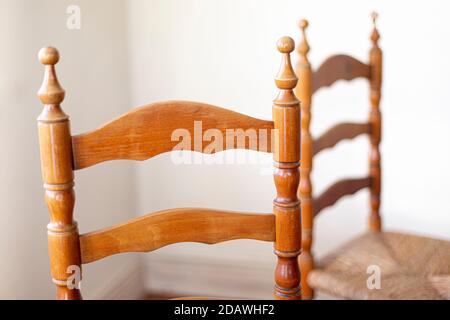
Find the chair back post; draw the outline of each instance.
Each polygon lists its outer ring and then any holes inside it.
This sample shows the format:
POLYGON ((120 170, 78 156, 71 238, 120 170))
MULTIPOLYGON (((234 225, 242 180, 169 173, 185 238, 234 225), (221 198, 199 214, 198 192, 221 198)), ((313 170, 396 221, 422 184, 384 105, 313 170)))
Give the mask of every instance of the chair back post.
POLYGON ((376 26, 377 12, 372 12, 373 30, 370 37, 372 44, 369 56, 370 74, 370 100, 371 108, 369 116, 369 123, 371 127, 370 134, 369 173, 371 178, 370 195, 370 205, 369 230, 377 232, 381 230, 380 205, 381 181, 381 164, 380 166, 381 157, 379 147, 381 140, 381 117, 380 106, 382 74, 382 52, 378 44, 380 36, 376 26))
POLYGON ((296 73, 300 80, 295 89, 296 96, 301 100, 301 153, 300 174, 299 197, 301 201, 302 228, 302 252, 299 259, 301 274, 302 299, 313 299, 313 291, 308 285, 306 280, 309 272, 314 266, 313 256, 311 252, 313 225, 313 210, 312 191, 311 172, 313 164, 313 153, 312 144, 313 142, 310 130, 312 93, 312 69, 308 58, 308 54, 310 49, 306 36, 306 30, 308 26, 308 21, 303 19, 298 23, 302 33, 302 38, 297 48, 299 59, 296 68, 296 73))
POLYGON ((50 222, 48 226, 48 244, 52 279, 57 288, 57 299, 82 299, 78 286, 81 279, 81 265, 78 228, 76 223, 73 219, 73 212, 75 201, 75 195, 73 190, 74 180, 72 165, 72 157, 71 138, 69 118, 62 110, 60 105, 64 98, 65 92, 58 82, 54 65, 59 61, 59 54, 56 49, 49 47, 39 50, 39 61, 45 66, 45 73, 43 82, 38 92, 39 97, 44 106, 42 113, 37 117, 41 159, 41 166, 45 192, 45 199, 50 215, 50 222))
POLYGON ((273 103, 274 137, 274 180, 278 196, 274 200, 273 212, 276 218, 275 227, 276 231, 275 252, 278 258, 275 274, 275 299, 297 300, 301 298, 300 285, 300 271, 297 258, 300 253, 301 231, 300 202, 297 196, 297 192, 300 178, 299 170, 300 152, 300 104, 293 91, 298 81, 291 64, 290 54, 295 48, 295 42, 290 37, 282 37, 276 45, 283 56, 280 70, 275 79, 279 92, 273 103))

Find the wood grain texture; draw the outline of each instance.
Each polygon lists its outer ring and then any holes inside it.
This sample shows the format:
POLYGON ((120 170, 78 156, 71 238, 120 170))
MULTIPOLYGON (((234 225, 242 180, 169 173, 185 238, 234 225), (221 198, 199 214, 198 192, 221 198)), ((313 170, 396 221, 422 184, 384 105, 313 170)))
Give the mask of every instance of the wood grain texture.
POLYGON ((190 145, 186 150, 208 153, 214 153, 218 151, 241 148, 268 152, 272 151, 270 140, 273 122, 257 119, 235 112, 203 103, 184 101, 166 101, 152 104, 135 109, 92 132, 78 135, 73 137, 72 141, 74 157, 74 169, 80 169, 85 168, 104 161, 121 159, 136 160, 145 160, 162 153, 172 151, 180 142, 182 138, 174 132, 178 129, 186 129, 191 138, 190 145), (203 134, 207 129, 217 130, 214 132, 220 132, 223 138, 221 142, 221 150, 213 148, 204 148, 211 142, 203 141, 203 134), (251 128, 254 134, 249 133, 241 146, 234 135, 239 128, 245 132, 251 128), (259 139, 258 135, 266 132, 268 139, 259 139), (193 135, 196 127, 200 133, 200 137, 193 135), (194 125, 195 121, 201 121, 200 127, 194 125), (227 144, 228 137, 235 143, 227 144), (228 132, 227 129, 235 130, 228 132))
POLYGON ((346 55, 335 55, 328 58, 313 74, 312 89, 313 93, 321 88, 330 86, 339 80, 347 80, 349 81, 361 77, 369 79, 371 70, 369 66, 350 56, 346 55))
POLYGON ((297 48, 297 52, 299 57, 296 67, 296 73, 301 81, 299 81, 295 89, 296 95, 301 102, 301 152, 300 175, 299 191, 298 192, 301 203, 301 215, 302 223, 301 227, 302 233, 302 251, 299 260, 301 271, 301 277, 302 299, 313 299, 314 293, 308 284, 307 279, 309 271, 313 269, 314 259, 311 251, 312 241, 313 218, 312 197, 313 188, 311 178, 311 173, 313 161, 313 139, 310 131, 311 117, 312 91, 312 68, 308 56, 310 48, 306 35, 306 31, 308 24, 308 20, 302 20, 298 23, 302 33, 302 37, 297 48))
POLYGON ((369 188, 371 184, 371 177, 364 177, 366 178, 348 179, 340 180, 332 185, 327 189, 319 196, 313 200, 314 216, 317 216, 321 210, 334 204, 341 198, 347 195, 351 195, 364 188, 369 188))
POLYGON ((283 37, 277 42, 278 50, 283 54, 280 69, 275 79, 279 92, 273 103, 273 115, 275 131, 274 147, 274 179, 277 192, 277 196, 273 202, 273 211, 276 217, 276 232, 275 253, 277 257, 277 264, 275 272, 275 299, 292 300, 301 299, 300 282, 300 271, 298 261, 298 256, 301 250, 300 202, 297 195, 300 177, 299 169, 300 153, 300 104, 293 91, 297 84, 298 80, 291 65, 290 54, 295 48, 295 42, 290 37, 283 37))
POLYGON ((360 123, 362 124, 354 123, 342 123, 334 126, 328 130, 318 138, 313 141, 313 155, 319 154, 317 153, 328 148, 331 148, 341 141, 347 139, 352 139, 362 134, 369 134, 371 128, 370 124, 366 123, 360 123))
POLYGON ((300 104, 293 91, 298 81, 291 64, 290 55, 295 46, 293 39, 285 37, 278 41, 277 46, 283 57, 280 70, 274 80, 279 90, 272 107, 273 121, 260 120, 224 109, 196 102, 172 101, 157 103, 136 109, 91 132, 72 137, 68 117, 59 106, 64 97, 64 92, 57 82, 54 66, 59 57, 56 49, 46 48, 40 54, 40 60, 46 67, 44 82, 38 94, 45 107, 38 120, 44 186, 46 190, 46 201, 49 208, 51 222, 48 227, 49 251, 53 280, 57 287, 57 299, 82 299, 78 288, 72 289, 68 282, 71 275, 67 267, 81 267, 81 263, 89 263, 111 255, 123 252, 141 252, 155 250, 172 243, 183 242, 215 243, 235 239, 251 239, 274 242, 277 265, 275 271, 275 298, 292 300, 301 298, 300 285, 300 272, 297 258, 301 250, 300 202, 297 193, 300 177, 299 171, 300 151, 300 104), (235 148, 272 152, 275 162, 274 179, 277 195, 273 202, 273 215, 265 215, 231 212, 208 209, 179 209, 167 210, 139 218, 108 228, 79 236, 77 225, 72 216, 75 202, 73 170, 84 168, 108 160, 121 159, 144 160, 161 153, 176 150, 187 150, 206 153, 212 153, 235 148))
POLYGON ((174 243, 185 242, 197 242, 211 244, 237 239, 252 239, 266 241, 275 241, 275 215, 242 213, 210 209, 188 208, 159 211, 109 228, 81 235, 80 240, 82 263, 89 263, 111 255, 127 252, 148 252, 174 243))
POLYGON ((56 75, 55 66, 59 59, 59 52, 54 48, 48 47, 40 50, 39 55, 39 60, 45 67, 44 80, 38 92, 39 97, 44 106, 43 110, 37 119, 38 123, 39 142, 41 159, 41 169, 45 192, 45 200, 50 216, 50 222, 47 227, 48 244, 52 279, 57 289, 57 299, 81 299, 79 284, 71 281, 71 274, 68 268, 78 267, 79 275, 72 279, 81 280, 81 264, 77 223, 73 219, 73 211, 75 203, 75 194, 73 190, 74 178, 72 167, 72 153, 69 117, 64 113, 60 105, 64 98, 65 92, 59 83, 56 75))

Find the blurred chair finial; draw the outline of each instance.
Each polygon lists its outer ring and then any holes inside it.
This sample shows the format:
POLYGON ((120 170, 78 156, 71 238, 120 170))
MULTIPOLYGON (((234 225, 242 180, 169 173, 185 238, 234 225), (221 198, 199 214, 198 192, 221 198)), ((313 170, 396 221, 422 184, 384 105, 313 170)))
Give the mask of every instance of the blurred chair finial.
POLYGON ((378 13, 374 11, 371 14, 372 21, 373 25, 373 30, 370 38, 371 38, 372 43, 373 47, 378 47, 378 40, 381 38, 377 29, 376 22, 378 17, 378 13))
POLYGON ((378 13, 375 11, 374 10, 371 14, 371 16, 374 28, 376 27, 376 21, 378 17, 378 13))
POLYGON ((50 47, 45 47, 40 50, 38 56, 41 63, 45 66, 45 70, 44 79, 42 84, 38 92, 38 95, 42 103, 48 105, 59 105, 64 99, 65 95, 65 91, 60 85, 57 78, 55 69, 55 65, 59 60, 59 53, 56 48, 50 47))
POLYGON ((279 52, 283 54, 282 62, 278 73, 275 79, 276 84, 279 89, 286 90, 292 90, 296 85, 298 81, 291 64, 290 54, 295 48, 295 43, 293 39, 289 37, 283 37, 278 40, 277 45, 279 52))
POLYGON ((302 32, 302 39, 299 46, 298 47, 298 51, 302 59, 306 59, 307 61, 307 55, 310 49, 310 47, 307 40, 306 33, 306 29, 308 28, 309 24, 308 20, 304 19, 303 19, 299 21, 299 26, 302 32))

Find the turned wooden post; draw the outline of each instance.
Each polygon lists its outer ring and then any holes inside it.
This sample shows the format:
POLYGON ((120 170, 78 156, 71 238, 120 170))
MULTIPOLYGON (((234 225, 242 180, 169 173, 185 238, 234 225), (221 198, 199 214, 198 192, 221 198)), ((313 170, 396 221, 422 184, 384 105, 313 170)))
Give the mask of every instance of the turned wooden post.
POLYGON ((381 95, 382 69, 382 52, 378 44, 380 36, 376 26, 377 13, 372 13, 373 26, 373 30, 371 35, 372 47, 370 51, 369 62, 371 70, 370 85, 370 98, 371 108, 369 116, 369 122, 371 126, 369 164, 369 168, 371 180, 370 195, 370 204, 369 229, 373 231, 381 231, 380 204, 381 182, 381 167, 380 163, 381 159, 379 147, 381 139, 381 114, 379 106, 381 95))
POLYGON ((311 65, 308 59, 308 53, 310 49, 306 36, 306 29, 308 26, 308 20, 301 20, 299 24, 302 34, 302 38, 297 49, 299 55, 299 59, 296 68, 296 74, 300 80, 295 89, 296 96, 301 100, 301 155, 300 174, 299 197, 301 201, 301 206, 302 224, 301 228, 302 240, 302 252, 299 258, 301 274, 302 299, 313 299, 313 290, 307 285, 307 276, 314 266, 313 256, 311 252, 313 225, 313 213, 311 171, 313 163, 312 144, 312 137, 310 131, 312 94, 312 72, 311 65))
POLYGON ((39 97, 44 106, 43 110, 37 119, 39 135, 42 174, 45 192, 45 199, 50 215, 50 222, 48 226, 48 242, 52 279, 57 288, 57 299, 81 299, 77 278, 81 279, 81 266, 78 229, 76 223, 73 219, 73 212, 75 201, 75 195, 73 190, 74 180, 72 168, 72 153, 69 117, 62 110, 60 105, 66 94, 58 82, 54 65, 59 61, 59 54, 56 49, 50 47, 39 50, 39 60, 45 67, 45 73, 42 85, 38 92, 39 97))
POLYGON ((276 217, 276 230, 275 253, 278 257, 275 273, 275 299, 297 300, 301 298, 300 285, 300 271, 297 258, 300 253, 301 230, 300 225, 300 202, 297 196, 297 192, 300 178, 299 172, 300 150, 300 104, 292 89, 296 86, 298 80, 293 70, 290 59, 290 54, 295 48, 295 42, 290 37, 283 37, 277 42, 278 49, 283 55, 280 70, 275 80, 279 92, 273 103, 273 115, 275 132, 274 137, 274 180, 277 191, 277 196, 274 201, 274 206, 273 210, 276 217))

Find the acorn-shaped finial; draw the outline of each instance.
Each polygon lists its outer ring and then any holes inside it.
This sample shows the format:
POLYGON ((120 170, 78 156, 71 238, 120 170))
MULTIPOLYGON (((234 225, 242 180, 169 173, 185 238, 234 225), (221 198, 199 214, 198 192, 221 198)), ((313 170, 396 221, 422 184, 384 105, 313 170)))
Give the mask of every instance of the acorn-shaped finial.
POLYGON ((298 80, 293 70, 291 63, 290 54, 295 48, 295 43, 293 39, 289 37, 283 37, 278 40, 277 45, 279 52, 283 54, 281 66, 279 71, 275 79, 276 84, 279 89, 288 90, 295 88, 298 80))
POLYGON ((42 84, 38 92, 38 95, 42 103, 48 105, 59 105, 64 99, 65 95, 65 91, 60 85, 57 78, 55 69, 55 65, 59 60, 59 53, 56 48, 50 47, 45 47, 40 50, 38 56, 40 62, 45 66, 45 70, 44 79, 42 84))

